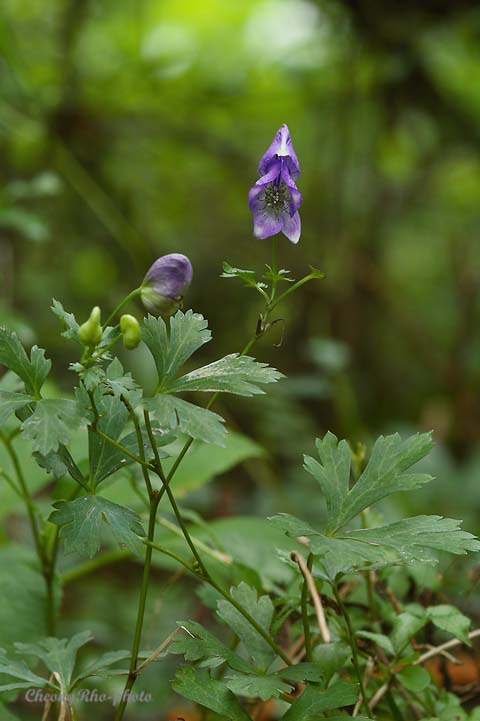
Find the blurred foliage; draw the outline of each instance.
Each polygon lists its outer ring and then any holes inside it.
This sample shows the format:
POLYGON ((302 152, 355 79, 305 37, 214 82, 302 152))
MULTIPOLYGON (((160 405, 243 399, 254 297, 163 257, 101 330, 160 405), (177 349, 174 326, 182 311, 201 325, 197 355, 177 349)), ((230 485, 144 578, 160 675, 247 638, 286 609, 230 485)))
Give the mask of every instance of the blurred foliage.
MULTIPOLYGON (((259 440, 269 454, 253 449, 247 462, 191 496, 191 503, 212 516, 303 509, 318 517, 322 509, 308 507, 310 482, 299 469, 301 451, 312 451, 312 439, 328 428, 355 441, 368 441, 374 433, 395 428, 433 428, 439 446, 434 461, 440 482, 417 495, 418 506, 466 518, 470 528, 477 523, 480 415, 480 244, 480 10, 475 0, 382 1, 376 0, 126 0, 2 0, 0 18, 0 321, 16 329, 25 343, 38 342, 56 351, 58 361, 67 361, 55 318, 45 310, 53 297, 85 319, 96 302, 108 311, 120 296, 138 285, 151 262, 160 254, 179 251, 191 257, 195 277, 186 303, 208 317, 217 339, 216 355, 240 349, 255 327, 259 307, 256 295, 220 278, 222 261, 260 270, 271 254, 268 241, 254 241, 246 199, 260 156, 280 123, 288 122, 302 167, 302 239, 296 248, 282 237, 279 261, 298 278, 312 264, 327 273, 326 280, 308 286, 280 310, 287 330, 280 350, 265 340, 257 350, 259 357, 279 367, 290 377, 250 412, 248 402, 236 401, 221 410, 240 432, 259 440)), ((88 591, 66 599, 72 613, 88 613, 88 591)), ((140 348, 129 361, 148 378, 152 372, 140 348)), ((230 466, 219 461, 215 475, 230 466)), ((123 630, 132 623, 118 619, 123 630)))

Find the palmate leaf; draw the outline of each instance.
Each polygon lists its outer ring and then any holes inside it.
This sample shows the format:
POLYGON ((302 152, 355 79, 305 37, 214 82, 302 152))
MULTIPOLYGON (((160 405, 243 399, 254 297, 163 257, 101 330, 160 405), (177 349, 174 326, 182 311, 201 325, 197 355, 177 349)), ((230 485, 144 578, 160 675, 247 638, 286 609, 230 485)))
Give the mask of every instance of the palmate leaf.
MULTIPOLYGON (((119 451, 112 444, 101 437, 94 431, 89 429, 88 437, 90 470, 90 482, 95 486, 114 472, 121 464, 123 457, 119 451)), ((97 429, 113 440, 118 441, 126 425, 129 418, 128 410, 119 397, 112 395, 101 395, 100 391, 96 391, 94 398, 99 417, 96 424, 97 429)))
POLYGON ((140 553, 143 546, 139 538, 145 535, 139 516, 134 512, 97 495, 93 496, 89 495, 72 501, 60 501, 54 504, 55 511, 51 513, 49 520, 61 527, 60 535, 64 542, 66 553, 75 551, 92 557, 100 547, 103 528, 108 527, 119 545, 130 550, 135 553, 140 553))
POLYGON ((26 437, 32 441, 32 449, 45 456, 52 451, 56 451, 60 444, 67 445, 70 441, 73 432, 78 429, 86 417, 84 409, 77 401, 66 399, 49 398, 36 401, 34 412, 22 423, 22 429, 26 437))
POLYGON ((35 346, 32 347, 29 358, 16 334, 0 326, 0 365, 3 365, 20 377, 25 384, 27 393, 39 398, 40 390, 51 369, 51 361, 45 358, 45 351, 35 346))
POLYGON ((230 690, 223 682, 212 679, 207 673, 202 673, 192 666, 183 666, 177 672, 172 686, 175 691, 186 698, 219 714, 230 721, 251 721, 250 717, 230 690))
POLYGON ((51 309, 54 314, 61 320, 64 325, 65 329, 62 333, 62 336, 70 340, 73 340, 80 344, 78 337, 78 331, 79 325, 75 318, 74 314, 66 311, 61 303, 53 298, 51 309))
POLYGON ((178 311, 170 320, 170 336, 168 335, 165 321, 160 317, 149 316, 143 321, 142 338, 152 354, 157 370, 160 383, 172 379, 191 355, 203 345, 211 340, 211 332, 208 328, 208 321, 201 315, 189 310, 185 313, 178 311))
POLYGON ((255 270, 242 269, 231 266, 228 262, 224 261, 223 264, 223 272, 220 277, 225 278, 237 278, 243 281, 243 282, 246 287, 253 287, 259 289, 267 288, 267 284, 257 281, 255 270))
POLYGON ((19 643, 15 644, 16 651, 24 656, 33 657, 41 661, 45 665, 49 672, 56 675, 60 682, 62 692, 68 693, 71 688, 71 683, 78 650, 94 638, 88 630, 75 635, 69 639, 60 639, 52 637, 43 639, 35 644, 31 644, 19 643))
POLYGON ((338 576, 356 571, 399 564, 422 563, 434 564, 438 562, 438 552, 443 551, 458 555, 480 550, 480 542, 471 534, 460 529, 461 521, 437 516, 419 516, 410 518, 373 529, 362 529, 340 533, 333 536, 327 536, 314 529, 306 523, 288 514, 280 514, 269 519, 291 537, 307 536, 309 540, 312 552, 319 557, 327 578, 332 581, 338 576))
POLYGON ((166 394, 159 394, 144 401, 144 407, 152 412, 161 427, 179 431, 195 439, 221 446, 225 445, 225 431, 223 418, 210 410, 194 405, 182 399, 166 394))
MULTIPOLYGON (((245 646, 256 667, 261 670, 266 670, 275 657, 275 653, 265 640, 235 607, 228 600, 220 599, 217 605, 217 612, 220 617, 236 634, 245 646)), ((271 599, 266 594, 258 597, 255 589, 242 582, 236 587, 231 588, 231 596, 246 609, 265 630, 269 632, 272 621, 274 609, 271 599)))
POLYGON ((345 441, 339 443, 333 434, 329 433, 323 439, 317 441, 320 462, 310 457, 305 457, 305 467, 318 481, 326 497, 328 514, 327 533, 332 533, 345 525, 363 510, 395 492, 414 489, 433 479, 427 474, 407 471, 431 450, 433 443, 431 433, 417 434, 403 440, 396 434, 379 437, 374 446, 368 464, 358 480, 349 491, 351 454, 345 441))
POLYGON ((323 712, 349 706, 356 703, 358 696, 358 685, 352 685, 342 680, 335 683, 326 690, 314 685, 308 685, 298 698, 294 702, 283 716, 281 721, 312 721, 319 714, 323 712))
POLYGON ((250 396, 264 392, 258 385, 272 383, 282 378, 283 374, 264 363, 259 363, 253 358, 236 354, 231 354, 219 360, 185 375, 168 385, 168 392, 198 391, 211 392, 226 392, 246 396, 250 396))
POLYGON ((86 489, 87 485, 85 479, 82 473, 78 467, 68 449, 61 443, 56 451, 51 451, 47 454, 43 455, 38 452, 32 454, 40 467, 45 469, 49 473, 57 480, 69 473, 70 477, 86 489))

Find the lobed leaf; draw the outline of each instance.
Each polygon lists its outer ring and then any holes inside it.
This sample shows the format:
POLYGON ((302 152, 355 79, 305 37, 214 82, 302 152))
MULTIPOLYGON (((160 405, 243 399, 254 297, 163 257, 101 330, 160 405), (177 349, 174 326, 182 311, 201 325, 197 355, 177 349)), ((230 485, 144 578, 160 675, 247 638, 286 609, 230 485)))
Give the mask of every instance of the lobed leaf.
POLYGON ((118 544, 122 547, 130 550, 135 553, 140 553, 143 547, 140 538, 146 535, 138 515, 134 512, 97 495, 89 495, 70 501, 60 501, 54 504, 55 511, 51 513, 49 520, 61 527, 60 535, 64 542, 66 553, 75 551, 92 557, 98 550, 100 546, 104 524, 108 526, 118 544))
POLYGON ((158 394, 153 397, 145 400, 144 407, 151 411, 161 427, 178 431, 206 443, 212 443, 221 446, 225 446, 225 435, 224 420, 217 414, 207 409, 192 404, 182 399, 166 394, 158 394))
POLYGON ((37 399, 40 394, 40 390, 51 369, 51 361, 45 358, 45 351, 39 348, 35 345, 31 349, 29 358, 18 337, 15 333, 8 330, 4 327, 0 327, 0 365, 3 365, 20 377, 25 384, 27 393, 32 395, 37 399))
POLYGON ((251 721, 249 716, 227 686, 220 681, 210 678, 206 673, 202 673, 192 666, 183 666, 177 672, 172 686, 175 691, 186 698, 219 714, 230 721, 251 721))
POLYGON ((32 449, 45 456, 52 451, 56 451, 60 444, 68 445, 71 439, 72 433, 79 428, 86 416, 83 408, 77 401, 66 399, 49 398, 36 401, 34 412, 22 423, 22 429, 26 437, 32 441, 32 449))

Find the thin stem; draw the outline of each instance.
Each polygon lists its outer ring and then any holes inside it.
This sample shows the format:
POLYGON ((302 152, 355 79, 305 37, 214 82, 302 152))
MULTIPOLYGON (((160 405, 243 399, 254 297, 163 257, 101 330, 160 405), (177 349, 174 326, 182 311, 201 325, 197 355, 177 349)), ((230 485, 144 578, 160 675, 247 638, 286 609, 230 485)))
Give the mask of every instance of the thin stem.
POLYGON ((103 355, 109 351, 121 338, 123 334, 118 334, 108 345, 100 347, 96 353, 89 358, 89 362, 94 362, 99 359, 103 355))
POLYGON ((106 328, 109 324, 126 304, 136 297, 139 296, 142 290, 142 287, 138 287, 132 291, 119 303, 108 317, 107 320, 103 323, 102 328, 106 328))
POLYGON ((153 471, 154 469, 152 465, 147 462, 143 460, 138 456, 130 451, 125 447, 101 431, 97 428, 92 427, 92 431, 116 448, 123 454, 147 469, 153 471))
MULTIPOLYGON (((152 555, 152 547, 148 544, 146 548, 144 566, 135 631, 129 669, 129 674, 125 686, 124 691, 115 716, 115 721, 120 721, 123 717, 124 712, 128 702, 129 694, 135 682, 137 675, 137 665, 145 613, 146 601, 150 578, 151 563, 152 555)), ((154 538, 156 514, 158 506, 159 497, 156 493, 150 500, 150 508, 147 541, 153 542, 154 538)))
POLYGON ((368 717, 370 717, 370 710, 366 693, 364 686, 362 674, 360 669, 359 660, 358 648, 348 612, 339 592, 336 584, 332 584, 333 592, 336 600, 346 624, 349 642, 352 652, 352 659, 359 686, 362 699, 362 704, 368 717))
POLYGON ((271 311, 281 302, 288 296, 292 293, 311 280, 316 279, 321 279, 319 273, 311 273, 309 274, 292 285, 279 296, 270 304, 269 309, 271 311))
MULTIPOLYGON (((304 576, 304 581, 302 589, 301 601, 302 619, 305 643, 305 652, 307 661, 311 662, 313 659, 310 626, 308 616, 308 584, 306 576, 304 576)), ((307 568, 310 572, 313 564, 313 554, 309 553, 307 560, 307 568)))
POLYGON ((154 491, 152 486, 147 468, 147 463, 145 455, 143 437, 138 418, 132 406, 126 397, 122 396, 122 400, 128 411, 134 426, 137 439, 139 454, 142 462, 141 467, 146 487, 150 498, 152 498, 154 491))

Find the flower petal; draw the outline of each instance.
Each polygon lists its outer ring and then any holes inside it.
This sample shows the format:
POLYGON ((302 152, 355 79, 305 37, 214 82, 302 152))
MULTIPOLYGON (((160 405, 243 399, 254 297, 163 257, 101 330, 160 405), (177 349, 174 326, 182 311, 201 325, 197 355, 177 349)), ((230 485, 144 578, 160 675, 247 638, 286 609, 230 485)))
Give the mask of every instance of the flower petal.
POLYGON ((287 200, 290 216, 293 216, 300 206, 302 201, 302 196, 289 172, 286 164, 282 163, 281 179, 288 187, 290 196, 287 200))
POLYGON ((274 235, 281 231, 284 226, 284 219, 286 218, 290 219, 288 215, 284 214, 272 214, 270 210, 265 207, 260 207, 254 213, 254 234, 257 239, 264 239, 274 235))
POLYGON ((298 211, 292 216, 284 216, 283 226, 282 230, 285 236, 293 243, 298 243, 301 233, 301 222, 300 217, 298 211))
POLYGON ((268 172, 271 161, 275 158, 285 158, 290 173, 294 178, 300 174, 300 168, 298 160, 292 144, 290 133, 287 125, 283 124, 277 132, 271 144, 263 156, 258 166, 259 175, 261 176, 268 172))
POLYGON ((257 180, 254 186, 249 191, 249 197, 248 206, 251 211, 255 211, 256 203, 259 194, 264 190, 265 186, 274 181, 281 175, 282 169, 282 162, 277 158, 272 163, 267 173, 257 180))

